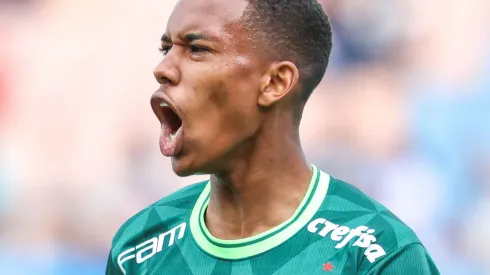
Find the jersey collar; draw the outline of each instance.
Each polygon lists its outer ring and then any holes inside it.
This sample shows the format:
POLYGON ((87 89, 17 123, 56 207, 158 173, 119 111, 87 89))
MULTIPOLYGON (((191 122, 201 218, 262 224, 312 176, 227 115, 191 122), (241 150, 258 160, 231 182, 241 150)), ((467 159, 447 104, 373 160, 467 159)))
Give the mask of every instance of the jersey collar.
POLYGON ((265 252, 273 248, 278 246, 293 236, 307 224, 313 217, 323 202, 329 186, 330 176, 311 165, 312 171, 312 175, 308 189, 302 201, 294 213, 289 219, 277 226, 263 233, 247 238, 236 240, 221 240, 211 235, 206 226, 204 220, 204 215, 208 205, 209 201, 211 186, 209 181, 198 199, 192 211, 190 219, 190 228, 194 239, 197 245, 205 252, 215 257, 224 259, 233 260, 248 258, 265 252))

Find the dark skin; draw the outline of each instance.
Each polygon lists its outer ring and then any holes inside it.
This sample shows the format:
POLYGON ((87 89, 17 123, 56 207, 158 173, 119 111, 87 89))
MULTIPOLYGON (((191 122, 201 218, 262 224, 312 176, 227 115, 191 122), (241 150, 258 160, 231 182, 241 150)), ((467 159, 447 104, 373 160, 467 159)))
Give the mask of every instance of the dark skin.
POLYGON ((153 73, 161 85, 151 98, 152 107, 161 123, 163 114, 158 110, 161 101, 167 102, 179 115, 183 123, 182 149, 172 157, 173 170, 180 176, 202 173, 211 174, 211 193, 210 202, 205 216, 208 229, 216 237, 222 239, 238 239, 252 236, 274 227, 290 218, 305 195, 311 176, 311 171, 306 163, 300 143, 297 114, 303 110, 297 100, 300 90, 298 69, 292 62, 268 59, 260 51, 262 41, 253 41, 249 33, 241 25, 242 16, 248 4, 245 0, 182 0, 177 5, 168 23, 167 30, 161 41, 164 57, 153 73))

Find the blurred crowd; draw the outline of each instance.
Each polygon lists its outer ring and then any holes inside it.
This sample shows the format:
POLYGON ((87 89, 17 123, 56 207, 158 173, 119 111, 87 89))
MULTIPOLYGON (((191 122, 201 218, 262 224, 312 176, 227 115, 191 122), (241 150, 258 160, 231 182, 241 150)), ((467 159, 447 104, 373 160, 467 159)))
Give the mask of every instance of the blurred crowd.
MULTIPOLYGON (((80 1, 30 0, 20 1, 0 0, 0 275, 54 275, 103 274, 112 237, 121 224, 140 209, 181 187, 204 178, 204 176, 181 178, 174 175, 168 160, 161 156, 157 144, 159 127, 149 105, 149 97, 158 86, 151 73, 161 58, 158 51, 159 40, 175 1, 84 0, 80 1)), ((309 160, 331 175, 354 184, 385 205, 414 229, 428 249, 443 274, 490 274, 490 157, 490 1, 420 0, 321 0, 334 27, 334 50, 327 74, 307 105, 301 127, 302 141, 309 160)))

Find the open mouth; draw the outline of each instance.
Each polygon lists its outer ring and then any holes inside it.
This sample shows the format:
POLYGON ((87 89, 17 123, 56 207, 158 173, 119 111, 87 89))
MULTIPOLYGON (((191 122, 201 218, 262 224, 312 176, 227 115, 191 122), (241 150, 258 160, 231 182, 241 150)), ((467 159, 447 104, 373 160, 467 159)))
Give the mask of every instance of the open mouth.
POLYGON ((182 121, 178 115, 171 109, 167 103, 163 102, 159 105, 162 109, 163 115, 163 122, 164 126, 168 127, 168 130, 170 134, 171 138, 174 138, 179 129, 182 127, 182 121))
POLYGON ((183 124, 182 120, 176 112, 165 102, 161 102, 160 105, 162 129, 160 137, 160 148, 162 152, 165 156, 173 156, 177 155, 180 151, 182 147, 183 124))

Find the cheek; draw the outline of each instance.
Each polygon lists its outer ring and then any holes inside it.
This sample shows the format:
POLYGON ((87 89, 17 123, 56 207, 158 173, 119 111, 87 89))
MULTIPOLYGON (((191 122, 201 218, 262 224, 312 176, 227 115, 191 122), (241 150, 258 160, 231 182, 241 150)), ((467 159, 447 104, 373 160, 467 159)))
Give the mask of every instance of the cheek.
POLYGON ((209 100, 216 109, 219 114, 220 125, 223 129, 232 132, 240 133, 240 129, 246 130, 253 121, 254 114, 257 110, 256 98, 254 95, 254 91, 243 75, 232 74, 228 74, 226 78, 217 82, 211 94, 210 92, 209 100))
POLYGON ((236 143, 252 134, 256 128, 258 122, 256 117, 257 111, 256 100, 253 95, 253 92, 243 79, 241 75, 239 79, 236 75, 225 72, 214 78, 210 77, 202 83, 193 87, 192 92, 194 95, 194 102, 190 102, 193 106, 193 116, 190 127, 192 131, 192 138, 201 145, 208 146, 211 144, 216 144, 225 147, 233 146, 236 143))

